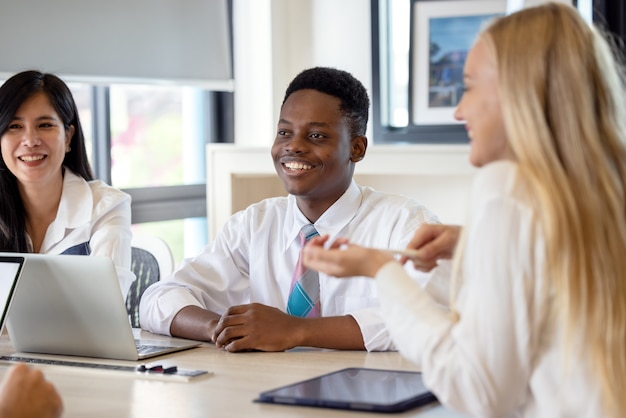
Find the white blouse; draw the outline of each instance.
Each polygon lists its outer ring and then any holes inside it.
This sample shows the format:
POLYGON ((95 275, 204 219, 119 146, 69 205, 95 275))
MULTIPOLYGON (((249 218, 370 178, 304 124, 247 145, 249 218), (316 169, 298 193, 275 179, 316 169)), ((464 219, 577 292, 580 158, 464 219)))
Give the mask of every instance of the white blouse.
POLYGON ((66 168, 64 177, 62 194, 55 220, 49 225, 39 253, 52 254, 64 254, 93 255, 110 257, 115 263, 122 295, 125 299, 135 276, 131 271, 131 199, 129 195, 98 180, 87 181, 66 168))
MULTIPOLYGON (((472 190, 465 254, 462 265, 463 280, 455 303, 461 319, 453 321, 447 309, 436 303, 429 294, 411 281, 398 263, 389 262, 376 274, 383 311, 390 334, 402 353, 421 367, 426 385, 434 392, 443 404, 464 414, 477 417, 603 417, 598 385, 593 382, 582 358, 571 355, 569 367, 564 361, 564 343, 561 330, 549 328, 546 313, 552 301, 546 289, 542 270, 544 263, 543 241, 540 233, 533 235, 533 211, 519 196, 514 187, 517 170, 513 162, 496 162, 483 167, 476 175, 472 190)), ((431 279, 433 285, 441 288, 443 278, 435 274, 431 279)))

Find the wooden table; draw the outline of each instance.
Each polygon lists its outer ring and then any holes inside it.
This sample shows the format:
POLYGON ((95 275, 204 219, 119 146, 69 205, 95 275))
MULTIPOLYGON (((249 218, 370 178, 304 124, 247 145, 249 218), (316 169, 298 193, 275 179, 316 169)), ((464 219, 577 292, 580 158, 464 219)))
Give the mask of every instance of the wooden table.
MULTIPOLYGON (((180 369, 195 369, 208 370, 210 374, 188 380, 141 374, 135 372, 44 364, 36 364, 57 387, 63 397, 65 410, 64 417, 105 417, 109 418, 136 417, 158 418, 163 417, 229 417, 236 418, 265 416, 270 417, 336 417, 357 418, 381 416, 386 414, 364 413, 320 408, 263 404, 253 402, 260 392, 347 367, 361 367, 406 370, 417 370, 413 364, 405 360, 396 352, 379 352, 341 351, 301 348, 279 353, 250 352, 246 353, 230 353, 217 349, 211 344, 204 344, 198 348, 159 357, 145 363, 149 366, 159 364, 166 366, 176 365, 180 369)), ((460 416, 436 404, 394 416, 408 417, 455 418, 460 416)), ((73 357, 27 355, 44 359, 128 366, 138 366, 139 362, 119 361, 73 357)), ((6 334, 0 337, 0 354, 5 356, 25 353, 15 353, 6 334)), ((10 364, 6 362, 0 362, 0 376, 4 376, 10 364)))

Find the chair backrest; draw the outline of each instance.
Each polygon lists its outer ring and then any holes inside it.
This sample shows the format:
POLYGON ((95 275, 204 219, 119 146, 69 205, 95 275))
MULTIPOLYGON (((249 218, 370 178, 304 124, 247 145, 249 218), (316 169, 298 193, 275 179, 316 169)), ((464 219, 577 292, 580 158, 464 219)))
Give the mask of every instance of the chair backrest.
POLYGON ((129 315, 129 319, 132 327, 136 328, 140 327, 139 318, 139 303, 142 295, 146 288, 172 272, 174 267, 174 261, 172 253, 167 243, 158 237, 142 234, 134 233, 131 243, 132 256, 131 265, 131 270, 136 275, 136 280, 131 286, 126 301, 126 307, 129 315))

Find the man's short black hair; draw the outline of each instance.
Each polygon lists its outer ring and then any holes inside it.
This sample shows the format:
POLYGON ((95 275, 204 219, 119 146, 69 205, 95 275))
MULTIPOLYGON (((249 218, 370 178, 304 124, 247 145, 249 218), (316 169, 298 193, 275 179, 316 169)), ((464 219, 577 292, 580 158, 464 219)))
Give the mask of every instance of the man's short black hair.
POLYGON ((365 135, 368 120, 369 104, 369 98, 366 90, 362 83, 349 73, 345 71, 326 67, 315 67, 303 71, 296 76, 287 87, 283 102, 284 103, 291 94, 299 90, 310 89, 324 93, 337 98, 340 100, 340 110, 344 116, 348 121, 350 132, 352 137, 365 135))

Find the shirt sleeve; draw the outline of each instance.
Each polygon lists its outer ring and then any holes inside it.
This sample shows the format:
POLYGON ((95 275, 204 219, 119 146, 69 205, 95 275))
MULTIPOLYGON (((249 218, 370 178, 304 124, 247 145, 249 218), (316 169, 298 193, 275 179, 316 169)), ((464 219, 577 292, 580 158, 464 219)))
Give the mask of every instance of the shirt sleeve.
MULTIPOLYGON (((406 207, 401 211, 397 212, 397 208, 402 206, 390 199, 385 202, 388 206, 390 213, 397 213, 396 218, 385 219, 385 223, 368 224, 368 236, 362 237, 359 243, 368 246, 394 248, 405 248, 417 229, 424 223, 439 223, 438 219, 422 205, 413 203, 410 207, 406 207)), ((385 322, 385 316, 381 309, 378 294, 375 304, 356 310, 349 311, 350 315, 354 318, 360 328, 364 344, 367 351, 381 351, 398 350, 397 346, 390 335, 385 322)), ((432 280, 433 272, 426 273, 415 269, 411 263, 407 263, 403 268, 407 277, 410 277, 411 281, 419 286, 424 286, 432 280)), ((370 213, 367 222, 377 222, 377 218, 370 213)))
POLYGON ((425 383, 443 403, 465 414, 484 417, 502 417, 523 403, 530 372, 531 332, 528 315, 532 290, 529 269, 519 260, 529 260, 528 256, 522 256, 530 245, 526 229, 530 229, 529 215, 506 197, 481 200, 469 226, 468 242, 463 261, 464 282, 456 300, 460 318, 457 322, 424 290, 414 284, 397 263, 389 263, 380 270, 377 277, 383 311, 392 337, 402 353, 422 368, 425 383))
POLYGON ((423 287, 438 304, 449 308, 450 288, 450 279, 452 272, 452 260, 440 260, 437 267, 430 272, 432 273, 423 287))
MULTIPOLYGON (((114 198, 120 200, 97 219, 92 228, 90 242, 91 255, 111 257, 115 264, 122 294, 125 300, 135 276, 130 269, 131 265, 131 240, 132 236, 131 227, 131 200, 129 195, 120 198, 121 192, 116 191, 114 198)), ((107 200, 106 194, 100 199, 107 200)), ((96 203, 105 206, 104 202, 96 203)))
MULTIPOLYGON (((369 307, 351 311, 348 312, 356 321, 361 331, 363 338, 365 347, 367 351, 395 351, 397 348, 388 331, 385 321, 385 317, 382 311, 377 298, 376 302, 369 307)), ((404 270, 405 272, 416 285, 422 286, 427 283, 430 276, 423 273, 412 268, 408 263, 404 270)), ((370 277, 366 280, 372 280, 370 277)))
POLYGON ((185 306, 197 306, 221 315, 229 307, 248 299, 250 291, 247 252, 248 242, 240 226, 243 222, 239 216, 233 216, 213 243, 206 246, 198 256, 184 261, 174 273, 167 278, 151 285, 143 294, 140 303, 140 322, 142 328, 155 333, 170 335, 170 326, 175 315, 185 306))

